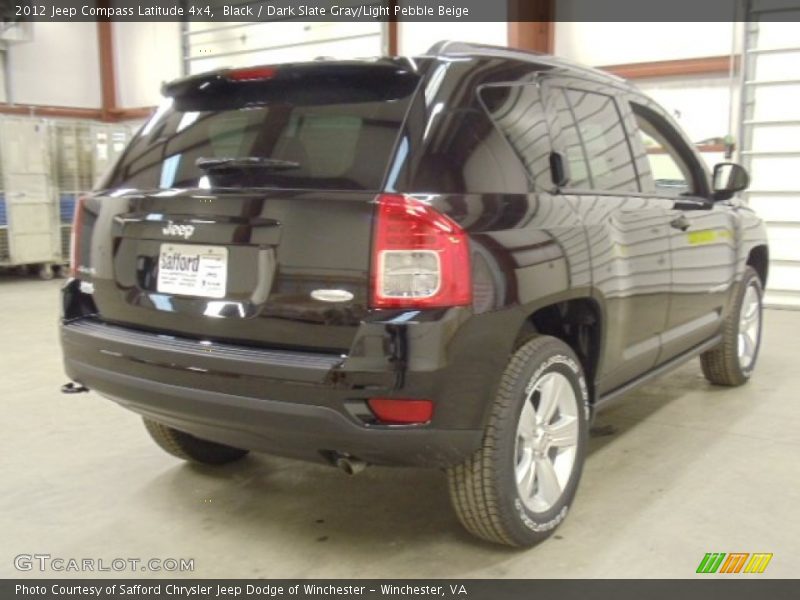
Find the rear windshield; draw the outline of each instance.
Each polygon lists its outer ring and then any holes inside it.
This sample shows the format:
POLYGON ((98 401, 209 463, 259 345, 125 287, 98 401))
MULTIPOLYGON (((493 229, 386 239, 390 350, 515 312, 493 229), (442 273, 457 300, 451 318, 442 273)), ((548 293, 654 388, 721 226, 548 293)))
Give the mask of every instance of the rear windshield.
POLYGON ((382 70, 378 76, 366 68, 363 73, 299 77, 261 83, 225 83, 210 93, 202 87, 166 101, 136 136, 102 186, 107 189, 120 188, 154 190, 201 187, 276 187, 302 189, 379 190, 409 103, 418 83, 418 77, 409 73, 382 70), (238 158, 271 159, 265 164, 244 168, 233 160, 229 167, 200 169, 196 164, 200 159, 234 159, 238 158))

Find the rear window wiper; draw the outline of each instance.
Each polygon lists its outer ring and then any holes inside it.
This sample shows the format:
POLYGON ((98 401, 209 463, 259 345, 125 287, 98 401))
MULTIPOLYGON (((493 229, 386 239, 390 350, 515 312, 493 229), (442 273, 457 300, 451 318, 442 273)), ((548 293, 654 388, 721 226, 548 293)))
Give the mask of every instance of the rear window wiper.
POLYGON ((296 169, 301 167, 300 163, 286 160, 260 157, 219 157, 211 158, 201 157, 196 160, 195 165, 199 168, 205 171, 232 169, 264 169, 281 170, 296 169))

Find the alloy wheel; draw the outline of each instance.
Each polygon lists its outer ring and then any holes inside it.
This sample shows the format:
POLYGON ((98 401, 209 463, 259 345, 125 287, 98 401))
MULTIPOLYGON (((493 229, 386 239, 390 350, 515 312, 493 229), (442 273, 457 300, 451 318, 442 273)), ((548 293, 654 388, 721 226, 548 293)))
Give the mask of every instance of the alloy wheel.
POLYGON ((755 284, 750 283, 747 288, 742 301, 739 318, 738 339, 738 358, 741 369, 748 370, 754 365, 759 344, 761 325, 761 301, 759 292, 755 284))
POLYGON ((571 476, 575 463, 579 433, 579 413, 577 397, 569 380, 562 373, 550 371, 541 376, 531 388, 524 403, 517 426, 515 475, 519 496, 527 508, 534 512, 546 512, 558 502, 571 476))

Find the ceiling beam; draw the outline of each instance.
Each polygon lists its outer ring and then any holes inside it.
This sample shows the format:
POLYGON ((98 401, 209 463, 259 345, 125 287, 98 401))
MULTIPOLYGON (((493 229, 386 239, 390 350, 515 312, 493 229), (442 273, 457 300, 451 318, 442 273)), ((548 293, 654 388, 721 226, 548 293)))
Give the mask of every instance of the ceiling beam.
POLYGON ((35 117, 66 118, 93 119, 102 119, 102 113, 101 109, 73 107, 20 104, 12 104, 0 103, 0 114, 15 115, 35 117))
POLYGON ((144 106, 146 107, 124 108, 118 108, 111 112, 111 121, 121 121, 130 120, 147 119, 155 112, 156 108, 155 106, 144 106))
POLYGON ((59 118, 101 120, 109 122, 116 122, 130 120, 146 119, 153 113, 156 107, 117 108, 109 111, 104 115, 102 109, 74 107, 41 105, 0 103, 0 114, 47 118, 59 118))
MULTIPOLYGON (((730 55, 696 58, 623 64, 600 67, 601 69, 627 79, 633 79, 667 77, 677 77, 703 75, 717 75, 730 73, 731 67, 731 57, 730 55)), ((739 61, 738 56, 733 59, 734 70, 738 68, 739 61)))
POLYGON ((508 47, 548 54, 554 54, 555 26, 555 0, 508 0, 508 47))

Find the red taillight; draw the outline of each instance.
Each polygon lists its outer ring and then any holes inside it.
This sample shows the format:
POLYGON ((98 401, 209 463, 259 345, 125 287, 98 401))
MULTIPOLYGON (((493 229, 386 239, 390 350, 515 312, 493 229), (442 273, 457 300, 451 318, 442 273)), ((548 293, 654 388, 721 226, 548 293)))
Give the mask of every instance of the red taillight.
POLYGON ((277 73, 277 69, 273 67, 266 67, 261 66, 238 69, 229 71, 225 76, 228 80, 235 81, 249 81, 269 79, 274 77, 277 73))
POLYGON ((70 239, 70 273, 72 277, 77 277, 80 255, 80 240, 83 217, 83 207, 84 197, 78 197, 75 204, 70 239))
POLYGON ((433 403, 429 400, 392 399, 386 398, 372 398, 368 400, 368 405, 379 421, 384 424, 424 424, 431 420, 433 413, 433 403))
POLYGON ((423 202, 407 196, 386 194, 379 197, 373 244, 371 279, 371 306, 375 308, 426 308, 470 305, 472 301, 472 288, 468 237, 459 225, 423 202))

